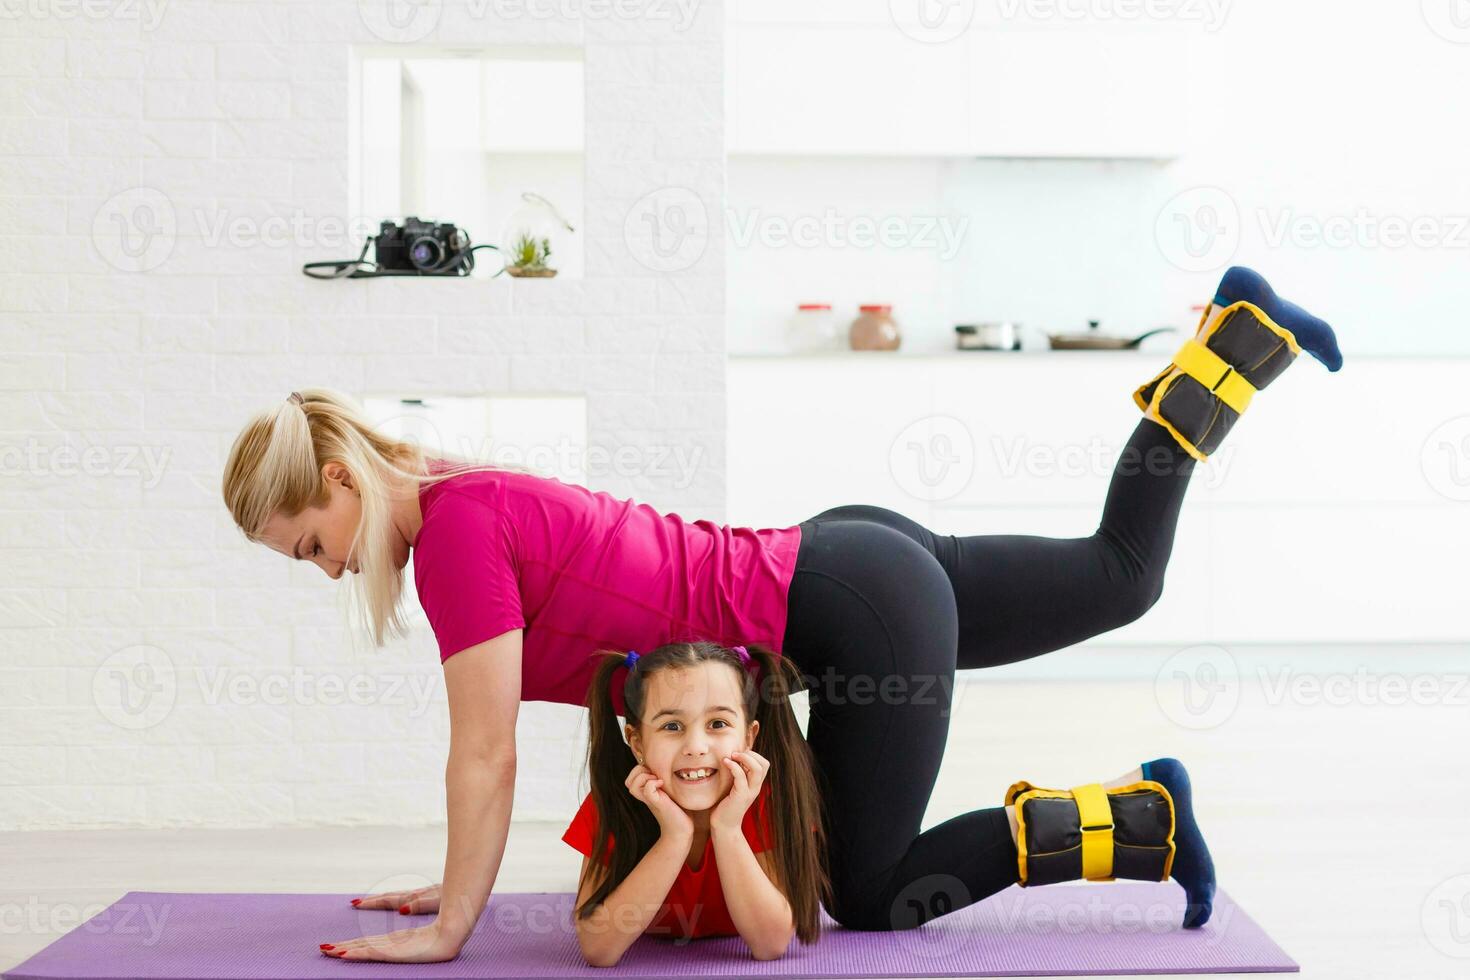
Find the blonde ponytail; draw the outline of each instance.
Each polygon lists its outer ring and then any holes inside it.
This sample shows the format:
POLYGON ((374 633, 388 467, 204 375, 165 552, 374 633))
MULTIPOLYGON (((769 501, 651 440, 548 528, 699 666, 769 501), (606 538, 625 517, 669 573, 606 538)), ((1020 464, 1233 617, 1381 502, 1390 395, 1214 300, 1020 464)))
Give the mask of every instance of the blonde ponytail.
POLYGON ((259 411, 240 432, 230 450, 222 478, 223 500, 246 539, 259 543, 268 520, 277 512, 290 519, 310 507, 324 506, 331 496, 321 470, 327 463, 339 462, 351 475, 361 497, 361 518, 351 546, 360 574, 346 577, 355 594, 356 615, 376 646, 407 631, 401 609, 403 570, 395 565, 390 543, 392 500, 465 472, 505 471, 544 475, 524 466, 476 462, 436 449, 434 456, 450 464, 437 474, 428 475, 425 452, 413 442, 390 438, 376 431, 352 397, 328 388, 303 388, 275 407, 259 411))

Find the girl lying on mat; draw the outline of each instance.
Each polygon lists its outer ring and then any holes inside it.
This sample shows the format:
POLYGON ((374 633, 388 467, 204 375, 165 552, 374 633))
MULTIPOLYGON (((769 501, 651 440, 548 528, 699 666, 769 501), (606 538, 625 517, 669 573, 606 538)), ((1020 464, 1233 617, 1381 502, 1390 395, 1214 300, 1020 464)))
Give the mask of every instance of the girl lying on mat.
POLYGON ((643 653, 603 651, 588 692, 589 723, 588 768, 592 788, 562 839, 584 854, 575 917, 579 943, 589 965, 612 966, 642 933, 676 939, 740 935, 757 960, 782 957, 794 933, 805 944, 818 939, 819 902, 831 896, 814 766, 788 697, 800 685, 794 664, 757 645, 728 647, 712 642, 676 642, 643 653), (627 721, 621 732, 610 693, 614 683, 621 683, 627 721))

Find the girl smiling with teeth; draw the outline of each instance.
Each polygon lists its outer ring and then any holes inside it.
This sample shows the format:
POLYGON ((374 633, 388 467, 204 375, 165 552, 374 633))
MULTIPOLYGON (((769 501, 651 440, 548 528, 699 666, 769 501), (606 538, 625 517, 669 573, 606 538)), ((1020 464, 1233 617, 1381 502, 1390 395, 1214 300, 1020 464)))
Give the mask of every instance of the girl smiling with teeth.
POLYGON ((794 933, 804 942, 816 941, 819 904, 829 893, 813 763, 789 702, 794 680, 789 661, 755 645, 728 648, 712 642, 670 643, 642 655, 604 651, 588 693, 590 727, 588 759, 592 788, 562 839, 584 854, 576 912, 577 939, 589 965, 610 967, 644 933, 685 940, 705 936, 740 935, 757 960, 783 956, 794 933), (619 729, 611 695, 613 683, 621 683, 627 722, 619 729))

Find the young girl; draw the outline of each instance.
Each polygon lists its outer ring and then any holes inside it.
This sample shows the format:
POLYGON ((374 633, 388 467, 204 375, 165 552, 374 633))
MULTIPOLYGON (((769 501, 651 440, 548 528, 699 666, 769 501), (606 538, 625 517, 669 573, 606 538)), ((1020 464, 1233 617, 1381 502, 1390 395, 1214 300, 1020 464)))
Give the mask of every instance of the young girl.
POLYGON ((580 946, 590 965, 613 966, 641 933, 684 939, 721 935, 741 935, 757 960, 783 956, 793 933, 805 944, 817 940, 819 902, 830 899, 820 805, 811 756, 789 702, 795 669, 789 661, 756 644, 729 647, 702 641, 668 643, 643 654, 600 650, 587 698, 590 725, 588 755, 591 790, 562 839, 584 854, 575 913, 580 946), (627 723, 620 732, 612 696, 614 683, 621 688, 627 723))
MULTIPOLYGON (((601 650, 587 702, 590 721, 588 761, 593 786, 562 838, 583 854, 575 917, 579 943, 590 966, 614 966, 642 933, 675 938, 740 935, 758 960, 783 956, 794 931, 807 944, 819 938, 818 903, 831 901, 819 791, 820 778, 788 702, 794 686, 781 657, 753 644, 727 648, 709 641, 666 643, 645 655, 601 650), (619 681, 627 708, 627 723, 620 733, 611 694, 619 681)), ((1187 770, 1175 758, 1156 759, 1112 780, 1058 791, 1019 781, 1006 792, 1004 807, 995 809, 1009 848, 992 847, 996 884, 1040 885, 1079 878, 1177 880, 1198 910, 1202 889, 1213 890, 1213 862, 1195 819, 1187 770)), ((941 902, 920 911, 915 924, 970 903, 941 902)))

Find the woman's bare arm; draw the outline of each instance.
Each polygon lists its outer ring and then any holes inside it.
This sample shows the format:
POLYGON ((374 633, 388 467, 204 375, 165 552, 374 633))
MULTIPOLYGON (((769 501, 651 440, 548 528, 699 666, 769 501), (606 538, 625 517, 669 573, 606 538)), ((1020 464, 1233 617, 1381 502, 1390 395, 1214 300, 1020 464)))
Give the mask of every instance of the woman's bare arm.
POLYGON ((443 662, 451 725, 450 747, 446 773, 448 839, 437 926, 460 946, 468 939, 490 895, 499 870, 509 831, 516 771, 515 731, 521 693, 522 629, 515 629, 456 653, 443 662))

